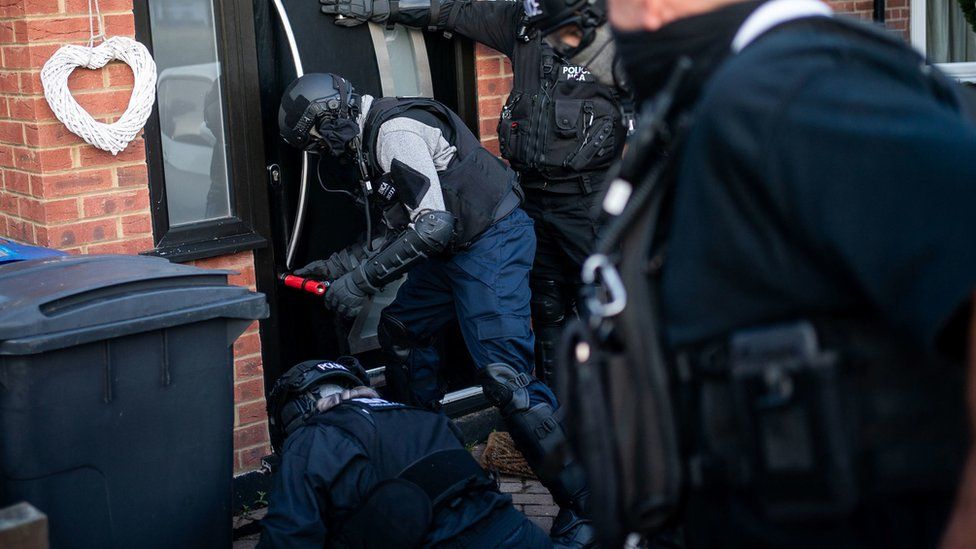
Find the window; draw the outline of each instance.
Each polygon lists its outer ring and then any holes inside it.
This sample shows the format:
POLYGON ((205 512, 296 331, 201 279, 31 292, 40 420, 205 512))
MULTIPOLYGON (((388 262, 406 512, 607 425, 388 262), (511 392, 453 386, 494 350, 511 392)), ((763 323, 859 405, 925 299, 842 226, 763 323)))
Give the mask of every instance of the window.
POLYGON ((911 40, 914 45, 926 54, 927 58, 951 77, 967 82, 976 82, 976 33, 965 18, 959 4, 959 0, 913 0, 911 7, 911 40))
POLYGON ((264 245, 264 240, 253 230, 251 186, 264 184, 260 157, 247 151, 261 151, 260 116, 256 113, 257 93, 255 50, 250 4, 228 0, 136 0, 135 5, 138 37, 151 48, 159 71, 156 108, 145 129, 156 246, 150 253, 176 260, 188 260, 232 253, 264 245))

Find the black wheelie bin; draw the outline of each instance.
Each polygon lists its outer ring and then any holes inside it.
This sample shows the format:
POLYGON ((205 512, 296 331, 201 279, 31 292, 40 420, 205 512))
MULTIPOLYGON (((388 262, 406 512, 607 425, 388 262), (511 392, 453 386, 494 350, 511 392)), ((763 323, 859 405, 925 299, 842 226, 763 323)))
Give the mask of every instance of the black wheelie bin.
POLYGON ((253 320, 268 317, 265 296, 227 283, 227 271, 206 270, 143 256, 71 256, 14 263, 0 267, 0 507, 26 500, 48 516, 51 546, 93 548, 218 548, 231 546, 232 434, 234 417, 232 344, 253 320))

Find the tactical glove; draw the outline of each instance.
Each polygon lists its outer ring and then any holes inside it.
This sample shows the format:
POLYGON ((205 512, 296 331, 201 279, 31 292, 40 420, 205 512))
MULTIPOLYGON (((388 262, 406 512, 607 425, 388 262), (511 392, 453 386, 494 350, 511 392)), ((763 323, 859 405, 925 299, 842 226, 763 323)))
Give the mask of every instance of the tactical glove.
POLYGON ((385 24, 389 18, 390 8, 388 0, 320 0, 322 14, 336 15, 335 24, 340 26, 349 27, 357 26, 368 21, 385 24))
POLYGON ((332 254, 328 259, 314 261, 295 271, 295 275, 302 277, 328 281, 333 281, 358 268, 366 254, 362 245, 358 244, 332 254))
POLYGON ((379 290, 372 286, 365 278, 361 269, 355 269, 336 280, 330 285, 325 295, 325 302, 327 306, 343 317, 354 318, 361 312, 366 300, 367 296, 375 293, 379 290))

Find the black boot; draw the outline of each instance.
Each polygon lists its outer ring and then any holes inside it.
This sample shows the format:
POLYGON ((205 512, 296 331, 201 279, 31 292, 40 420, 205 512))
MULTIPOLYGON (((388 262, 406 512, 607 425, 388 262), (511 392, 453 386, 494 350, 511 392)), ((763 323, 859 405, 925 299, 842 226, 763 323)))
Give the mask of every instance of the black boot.
POLYGON ((558 547, 594 548, 596 536, 591 523, 586 517, 589 492, 583 468, 570 454, 565 433, 559 419, 550 405, 546 403, 530 405, 527 387, 533 380, 531 376, 518 372, 507 364, 496 363, 487 366, 482 372, 484 393, 487 399, 499 409, 514 442, 543 485, 549 490, 560 511, 553 524, 550 534, 558 547))

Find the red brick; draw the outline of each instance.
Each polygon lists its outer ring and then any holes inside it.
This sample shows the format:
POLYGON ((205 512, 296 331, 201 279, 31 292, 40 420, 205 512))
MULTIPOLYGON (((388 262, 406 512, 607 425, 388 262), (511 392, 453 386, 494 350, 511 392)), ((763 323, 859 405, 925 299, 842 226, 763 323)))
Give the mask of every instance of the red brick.
POLYGON ((504 98, 500 97, 490 98, 480 99, 478 103, 478 108, 480 116, 484 118, 486 117, 490 117, 497 120, 500 112, 504 104, 504 98))
POLYGON ((512 64, 510 59, 506 57, 502 57, 502 75, 513 76, 513 71, 512 64))
MULTIPOLYGON (((103 14, 114 12, 131 12, 132 8, 133 0, 100 0, 99 5, 100 9, 103 14)), ((65 0, 65 12, 71 14, 82 14, 87 16, 88 12, 88 0, 65 0)))
POLYGON ((56 41, 65 42, 89 39, 89 21, 87 17, 76 17, 74 18, 50 18, 31 20, 27 21, 28 42, 35 43, 56 41))
POLYGON ((105 31, 108 36, 121 36, 134 37, 135 33, 135 25, 133 16, 130 14, 124 14, 120 15, 106 15, 103 17, 105 24, 105 31))
MULTIPOLYGON (((130 162, 145 161, 145 143, 140 137, 128 145, 126 149, 114 156, 110 153, 96 148, 92 146, 85 146, 80 148, 80 163, 82 167, 103 166, 130 162)), ((121 180, 122 176, 120 169, 120 186, 122 186, 121 180)))
POLYGON ((497 138, 486 139, 482 139, 482 145, 488 150, 497 156, 500 156, 499 142, 498 142, 497 138))
POLYGON ((66 225, 46 227, 48 245, 60 248, 65 248, 99 242, 115 240, 117 236, 116 220, 112 219, 88 221, 66 225))
POLYGON ((479 79, 477 83, 478 95, 480 97, 507 95, 511 90, 512 80, 510 77, 492 77, 494 78, 479 79))
POLYGON ((240 269, 239 274, 231 275, 228 278, 228 282, 233 285, 248 287, 252 287, 255 283, 255 273, 253 265, 246 265, 240 269))
POLYGON ((132 236, 137 235, 152 234, 151 218, 149 213, 136 215, 121 217, 122 231, 124 236, 132 236))
POLYGON ((142 211, 149 208, 149 196, 148 189, 135 189, 109 194, 87 197, 83 200, 85 217, 97 217, 109 215, 142 211))
POLYGON ((13 146, 0 144, 0 166, 5 167, 14 167, 14 155, 17 149, 13 146))
POLYGON ((105 67, 108 72, 109 86, 112 87, 124 87, 131 88, 134 84, 134 76, 130 67, 124 63, 119 62, 115 63, 111 63, 105 67))
MULTIPOLYGON (((46 62, 52 57, 55 52, 65 45, 65 40, 60 42, 49 44, 32 44, 29 51, 29 68, 37 69, 41 69, 46 62)), ((74 40, 73 43, 82 45, 87 42, 87 32, 84 39, 74 40)))
POLYGON ((7 233, 10 238, 23 243, 32 244, 38 244, 45 245, 36 240, 34 229, 34 224, 14 218, 8 218, 7 225, 7 233))
POLYGON ((148 236, 139 238, 130 239, 102 244, 91 245, 87 247, 87 253, 92 254, 111 254, 134 255, 153 249, 154 245, 152 238, 148 236))
POLYGON ((15 21, 2 21, 0 24, 0 45, 11 44, 16 43, 17 41, 15 29, 15 21))
POLYGON ((40 150, 23 148, 13 148, 13 159, 14 167, 21 169, 30 171, 51 170, 64 170, 72 167, 72 162, 70 149, 65 148, 59 149, 44 149, 40 150))
POLYGON ((482 57, 495 56, 502 56, 498 51, 491 48, 480 43, 475 43, 475 55, 480 58, 482 57))
POLYGON ((271 454, 270 447, 266 444, 255 447, 242 450, 238 452, 239 460, 239 469, 235 472, 243 472, 261 469, 261 462, 262 458, 271 454))
POLYGON ((84 143, 84 141, 65 127, 61 122, 47 123, 31 123, 29 122, 25 124, 25 144, 36 147, 65 147, 84 143))
POLYGON ((240 269, 246 266, 253 265, 253 258, 251 252, 242 252, 237 254, 205 259, 194 262, 194 265, 201 268, 216 269, 240 269))
POLYGON ((7 192, 0 192, 0 211, 16 215, 20 215, 19 204, 19 200, 17 196, 7 192))
POLYGON ((266 444, 269 439, 268 434, 267 422, 258 423, 246 426, 235 429, 233 434, 234 442, 234 449, 240 449, 247 448, 262 444, 266 444))
POLYGON ((116 169, 119 187, 138 186, 148 186, 148 168, 144 163, 142 165, 123 167, 116 169))
POLYGON ((76 171, 60 174, 31 175, 31 182, 32 195, 50 198, 75 195, 112 188, 112 174, 110 170, 105 170, 81 171, 76 171))
POLYGON ((78 67, 69 76, 68 81, 69 89, 73 92, 84 90, 100 89, 105 87, 105 73, 103 69, 92 70, 78 67))
POLYGON ((121 90, 117 91, 99 91, 73 94, 79 105, 94 117, 115 113, 121 113, 125 111, 128 106, 131 96, 131 91, 127 90, 121 90))
POLYGON ((59 12, 59 4, 58 0, 22 0, 24 5, 23 15, 34 15, 55 14, 59 12))
POLYGON ((0 215, 0 235, 7 237, 10 237, 7 227, 8 219, 5 215, 0 215))
POLYGON ((20 77, 18 73, 14 72, 4 72, 0 74, 0 93, 14 94, 19 93, 21 89, 20 82, 20 77))
POLYGON ((19 145, 24 144, 24 128, 22 123, 18 122, 0 121, 0 141, 19 145))
POLYGON ((71 199, 48 201, 42 201, 34 198, 25 197, 20 199, 20 206, 21 216, 27 219, 45 224, 61 223, 78 220, 79 214, 77 200, 71 199))
POLYGON ((244 356, 254 354, 260 352, 260 338, 258 333, 252 333, 248 334, 246 333, 237 340, 234 345, 234 351, 236 356, 244 356))
POLYGON ((235 379, 239 380, 256 376, 263 375, 263 365, 261 355, 256 355, 249 357, 235 359, 234 367, 235 369, 235 379))
POLYGON ((235 394, 235 402, 244 402, 253 401, 264 397, 264 387, 263 378, 260 377, 236 383, 234 388, 235 394))
POLYGON ((4 170, 4 187, 8 190, 22 194, 30 194, 30 177, 27 173, 11 170, 4 170))
POLYGON ((2 52, 3 60, 2 67, 10 69, 26 69, 33 68, 31 64, 30 49, 27 45, 12 45, 0 48, 0 52, 2 52))
POLYGON ((490 57, 492 58, 477 59, 476 64, 476 74, 478 78, 492 76, 500 76, 502 68, 500 59, 496 57, 490 57))
POLYGON ((237 425, 242 426, 259 422, 263 422, 268 420, 266 405, 264 398, 253 402, 241 404, 237 406, 237 425))

